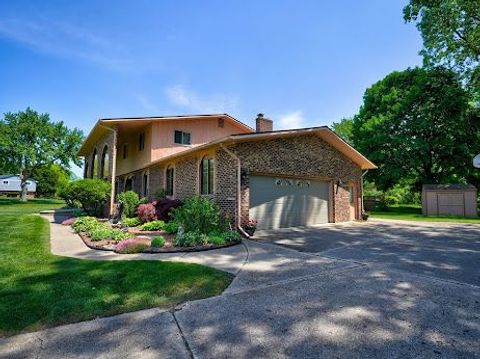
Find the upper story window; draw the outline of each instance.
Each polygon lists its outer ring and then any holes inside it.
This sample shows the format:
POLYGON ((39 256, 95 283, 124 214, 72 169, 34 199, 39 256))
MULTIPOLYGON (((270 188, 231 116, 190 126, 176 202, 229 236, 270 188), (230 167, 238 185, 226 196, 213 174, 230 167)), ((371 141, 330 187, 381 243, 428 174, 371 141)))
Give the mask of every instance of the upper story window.
POLYGON ((200 192, 202 195, 207 194, 214 194, 214 159, 211 157, 204 157, 200 164, 200 192))
POLYGON ((191 135, 190 133, 176 130, 174 132, 174 143, 178 144, 189 145, 191 144, 191 135))
POLYGON ((174 188, 173 190, 174 184, 174 169, 173 167, 169 167, 166 171, 166 182, 165 191, 167 196, 173 196, 173 194, 174 188))
POLYGON ((138 145, 138 149, 139 151, 143 151, 145 147, 145 133, 141 133, 139 134, 138 145))
POLYGON ((123 147, 123 156, 122 154, 123 159, 126 159, 128 156, 128 144, 124 144, 123 147))

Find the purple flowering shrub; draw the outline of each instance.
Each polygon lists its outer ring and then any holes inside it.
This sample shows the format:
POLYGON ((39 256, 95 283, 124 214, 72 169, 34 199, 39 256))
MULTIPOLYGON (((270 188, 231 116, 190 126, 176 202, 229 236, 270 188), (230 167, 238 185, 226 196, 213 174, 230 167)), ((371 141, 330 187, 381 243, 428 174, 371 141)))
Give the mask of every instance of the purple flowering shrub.
POLYGON ((70 226, 75 222, 76 218, 74 217, 68 217, 68 218, 62 221, 61 224, 65 226, 70 226))
POLYGON ((123 254, 127 254, 140 253, 144 251, 149 245, 145 239, 136 237, 136 238, 124 240, 118 243, 115 248, 115 252, 123 254))

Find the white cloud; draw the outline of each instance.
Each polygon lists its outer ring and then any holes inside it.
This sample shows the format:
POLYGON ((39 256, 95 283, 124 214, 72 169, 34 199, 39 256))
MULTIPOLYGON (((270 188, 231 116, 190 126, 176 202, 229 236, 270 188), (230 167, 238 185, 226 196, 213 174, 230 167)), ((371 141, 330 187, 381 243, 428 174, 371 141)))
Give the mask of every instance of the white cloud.
POLYGON ((153 115, 157 115, 161 114, 161 111, 159 107, 146 96, 142 95, 138 95, 137 98, 138 100, 145 110, 152 112, 153 115))
POLYGON ((275 127, 280 130, 285 129, 292 129, 306 127, 306 121, 301 110, 297 110, 297 111, 286 113, 282 115, 280 115, 278 120, 276 124, 274 123, 275 127))
POLYGON ((229 113, 237 111, 238 105, 238 101, 236 97, 227 95, 218 94, 208 95, 200 95, 194 91, 188 89, 181 85, 176 85, 170 87, 165 90, 166 95, 171 104, 177 107, 200 114, 213 113, 229 113))
POLYGON ((19 42, 36 50, 45 53, 71 59, 78 59, 99 65, 105 68, 116 71, 124 70, 132 66, 126 58, 124 50, 106 39, 79 26, 63 22, 53 21, 34 21, 18 18, 10 18, 8 19, 0 19, 0 36, 19 42))

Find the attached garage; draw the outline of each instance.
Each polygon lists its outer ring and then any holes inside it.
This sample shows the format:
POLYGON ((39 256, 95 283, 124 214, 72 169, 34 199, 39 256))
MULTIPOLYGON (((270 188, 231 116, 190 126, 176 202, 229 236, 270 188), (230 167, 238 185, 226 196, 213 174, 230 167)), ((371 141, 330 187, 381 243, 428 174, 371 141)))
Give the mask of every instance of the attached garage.
POLYGON ((258 221, 257 229, 273 229, 298 226, 308 226, 325 223, 329 222, 329 214, 330 182, 292 178, 268 176, 250 176, 250 218, 254 218, 258 221))
POLYGON ((472 185, 454 184, 445 184, 441 185, 429 184, 423 186, 422 195, 422 211, 424 215, 435 216, 452 216, 473 217, 477 217, 477 191, 476 187, 472 185))

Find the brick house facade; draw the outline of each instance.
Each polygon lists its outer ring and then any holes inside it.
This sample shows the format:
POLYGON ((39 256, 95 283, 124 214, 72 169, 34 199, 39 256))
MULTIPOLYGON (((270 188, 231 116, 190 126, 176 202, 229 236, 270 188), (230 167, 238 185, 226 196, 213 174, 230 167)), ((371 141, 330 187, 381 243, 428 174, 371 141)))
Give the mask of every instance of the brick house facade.
MULTIPOLYGON (((376 168, 373 164, 347 144, 326 127, 281 131, 271 131, 271 121, 262 117, 257 119, 257 132, 251 131, 234 134, 193 147, 189 147, 154 161, 147 165, 122 174, 117 174, 115 178, 115 192, 124 191, 128 183, 133 190, 153 201, 157 191, 166 188, 166 168, 173 168, 173 197, 181 200, 191 196, 200 194, 200 163, 203 158, 212 158, 214 165, 214 174, 213 193, 207 195, 217 202, 222 210, 235 220, 239 226, 245 225, 250 218, 252 200, 250 197, 252 176, 270 176, 274 178, 285 178, 317 181, 328 188, 328 222, 340 222, 361 218, 362 173, 364 169, 376 168)), ((114 147, 114 136, 110 131, 98 137, 85 156, 87 166, 91 166, 94 154, 114 147)), ((111 161, 109 174, 114 173, 111 161)), ((86 169, 86 176, 90 175, 86 169)))

